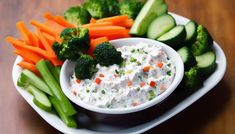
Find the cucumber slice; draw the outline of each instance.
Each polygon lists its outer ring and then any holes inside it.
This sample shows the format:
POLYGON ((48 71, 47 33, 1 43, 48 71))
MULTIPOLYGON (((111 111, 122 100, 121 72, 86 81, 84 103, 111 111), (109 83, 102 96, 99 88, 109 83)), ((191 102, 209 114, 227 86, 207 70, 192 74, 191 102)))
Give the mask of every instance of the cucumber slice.
POLYGON ((167 44, 175 49, 178 49, 176 48, 182 47, 178 45, 183 44, 184 41, 186 36, 186 32, 184 27, 183 25, 179 25, 175 27, 168 32, 158 38, 157 40, 163 42, 167 44))
POLYGON ((149 25, 153 19, 162 14, 167 13, 167 8, 168 8, 164 0, 148 0, 143 7, 136 18, 133 25, 130 30, 130 34, 139 36, 143 36, 147 31, 149 25))
POLYGON ((195 21, 191 20, 185 25, 186 35, 186 40, 185 38, 186 43, 191 43, 195 41, 197 36, 197 23, 195 21))
MULTIPOLYGON (((44 81, 32 72, 28 70, 24 69, 26 70, 23 70, 20 76, 20 79, 22 79, 18 81, 20 82, 20 81, 25 84, 30 84, 36 87, 46 93, 52 96, 53 96, 52 92, 51 92, 49 87, 46 85, 44 81)), ((22 86, 24 85, 20 85, 20 83, 18 83, 19 85, 17 86, 22 86)))
POLYGON ((46 111, 48 111, 48 112, 52 110, 52 106, 50 101, 44 92, 43 92, 35 87, 31 85, 28 85, 26 88, 26 90, 30 92, 34 97, 33 100, 34 104, 38 106, 40 108, 46 111))
POLYGON ((187 70, 191 67, 193 67, 197 63, 193 54, 190 49, 186 46, 185 46, 181 48, 177 51, 181 58, 184 63, 185 69, 187 70))
POLYGON ((216 55, 213 51, 209 51, 199 56, 197 56, 195 57, 197 62, 198 69, 205 75, 209 75, 214 72, 214 71, 216 68, 216 55))
POLYGON ((156 39, 170 30, 176 26, 176 24, 175 20, 172 16, 168 14, 163 14, 165 15, 162 15, 153 20, 150 25, 147 32, 147 37, 152 39, 156 39))

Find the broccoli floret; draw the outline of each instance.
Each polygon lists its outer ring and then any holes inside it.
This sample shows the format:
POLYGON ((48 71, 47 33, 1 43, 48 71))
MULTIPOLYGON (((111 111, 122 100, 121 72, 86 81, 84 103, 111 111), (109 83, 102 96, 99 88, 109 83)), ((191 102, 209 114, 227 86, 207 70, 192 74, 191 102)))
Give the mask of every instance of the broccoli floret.
POLYGON ((52 47, 59 60, 65 60, 67 59, 75 61, 77 59, 85 52, 89 49, 90 46, 89 33, 88 29, 84 28, 67 28, 62 31, 60 36, 62 40, 62 43, 55 42, 52 47))
POLYGON ((196 89, 201 86, 202 83, 201 83, 199 75, 199 71, 198 71, 197 67, 193 67, 188 70, 190 71, 186 71, 184 77, 184 83, 186 88, 191 90, 192 91, 196 89))
POLYGON ((65 19, 73 24, 77 26, 81 26, 80 25, 89 23, 89 22, 91 18, 91 16, 89 12, 85 9, 81 7, 77 7, 79 6, 75 7, 72 7, 65 11, 64 16, 65 19))
POLYGON ((98 19, 106 17, 108 15, 109 11, 107 7, 107 4, 105 0, 88 0, 88 1, 84 3, 83 7, 90 13, 93 18, 98 19))
POLYGON ((122 63, 123 59, 121 56, 121 52, 117 51, 114 46, 112 46, 109 42, 105 42, 103 43, 102 43, 96 47, 93 53, 95 57, 97 62, 101 65, 103 66, 107 66, 115 64, 119 64, 122 63))
POLYGON ((75 70, 75 75, 77 79, 88 79, 92 77, 94 73, 95 73, 97 72, 96 65, 94 60, 91 56, 87 55, 83 55, 76 61, 75 70))
POLYGON ((109 10, 109 12, 108 16, 115 16, 120 14, 119 8, 119 4, 118 0, 106 0, 107 6, 109 10))
POLYGON ((135 19, 140 11, 144 4, 145 3, 141 1, 131 0, 122 0, 124 1, 120 2, 119 8, 120 6, 120 14, 124 15, 128 15, 129 17, 130 18, 135 19))
POLYGON ((197 56, 202 54, 208 51, 213 43, 213 40, 207 29, 201 25, 200 24, 197 28, 197 35, 196 42, 192 44, 191 48, 194 55, 197 56))

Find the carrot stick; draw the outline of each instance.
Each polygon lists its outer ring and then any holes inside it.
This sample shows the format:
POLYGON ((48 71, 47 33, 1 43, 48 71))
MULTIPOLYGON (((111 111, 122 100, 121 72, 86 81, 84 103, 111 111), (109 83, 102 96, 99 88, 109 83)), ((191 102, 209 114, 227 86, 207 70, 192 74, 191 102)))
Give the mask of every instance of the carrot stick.
POLYGON ((47 52, 50 57, 56 57, 56 56, 53 50, 51 45, 48 43, 46 39, 41 32, 42 31, 38 31, 38 34, 39 38, 47 52))
POLYGON ((30 43, 29 36, 28 38, 29 31, 26 27, 23 21, 20 21, 16 23, 16 26, 20 33, 23 39, 28 43, 30 43))
POLYGON ((31 57, 23 57, 24 56, 20 54, 22 53, 18 52, 21 51, 17 49, 12 52, 22 57, 23 59, 25 61, 33 64, 33 63, 30 58, 31 57))
POLYGON ((91 41, 89 51, 88 49, 88 54, 93 54, 93 52, 97 45, 98 45, 104 42, 108 42, 109 41, 107 37, 99 37, 101 38, 92 39, 91 41))
POLYGON ((54 16, 49 12, 45 12, 44 14, 44 18, 45 18, 49 20, 54 20, 54 16))
POLYGON ((52 57, 54 58, 50 58, 50 60, 54 66, 60 66, 64 63, 56 58, 58 57, 52 57))
POLYGON ((55 18, 54 18, 57 23, 65 27, 74 28, 75 26, 66 20, 61 16, 55 16, 55 18))
POLYGON ((52 29, 58 34, 60 34, 65 28, 65 27, 52 20, 47 20, 49 21, 44 22, 44 24, 52 29))
POLYGON ((97 20, 96 22, 108 22, 117 23, 128 19, 129 18, 128 15, 119 15, 121 16, 117 16, 109 17, 97 20))
POLYGON ((99 26, 95 27, 92 27, 88 28, 89 30, 90 37, 94 38, 99 37, 114 35, 120 35, 118 34, 126 33, 126 29, 124 27, 116 26, 99 26))
POLYGON ((38 74, 38 70, 37 72, 35 65, 31 63, 29 63, 25 61, 22 61, 17 64, 18 65, 23 68, 26 69, 30 70, 35 73, 38 74))
POLYGON ((39 42, 39 40, 37 36, 32 32, 29 32, 28 36, 30 40, 32 46, 38 46, 39 42))
POLYGON ((112 22, 102 22, 98 23, 93 23, 82 25, 83 28, 95 27, 100 26, 112 26, 112 22))
POLYGON ((96 23, 96 20, 93 18, 91 18, 90 21, 90 23, 96 23))
POLYGON ((53 36, 57 36, 55 35, 59 33, 57 33, 52 29, 44 24, 39 22, 35 20, 31 20, 31 22, 30 23, 41 30, 42 31, 47 33, 53 36))
POLYGON ((46 33, 42 33, 44 37, 45 37, 49 44, 51 44, 51 45, 56 41, 55 37, 52 36, 46 33))
POLYGON ((120 21, 122 22, 115 23, 115 25, 124 27, 129 28, 132 26, 134 22, 133 19, 127 19, 129 20, 120 21))
POLYGON ((50 58, 45 50, 44 50, 40 48, 26 45, 26 43, 12 37, 7 36, 5 40, 10 43, 17 49, 25 49, 33 52, 36 53, 40 56, 46 59, 49 59, 50 58))
POLYGON ((25 49, 21 49, 21 50, 16 49, 14 52, 18 55, 19 55, 24 59, 27 61, 29 61, 29 60, 35 64, 42 59, 41 57, 34 53, 30 51, 25 49))

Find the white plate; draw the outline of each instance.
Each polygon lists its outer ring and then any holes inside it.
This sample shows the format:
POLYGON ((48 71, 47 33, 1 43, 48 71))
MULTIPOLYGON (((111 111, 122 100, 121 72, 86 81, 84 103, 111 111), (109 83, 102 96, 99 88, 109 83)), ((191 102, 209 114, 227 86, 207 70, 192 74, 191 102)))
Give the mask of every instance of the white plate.
MULTIPOLYGON (((21 68, 16 65, 17 63, 21 61, 21 57, 17 57, 14 64, 12 74, 13 81, 15 86, 17 90, 21 95, 38 114, 47 122, 52 126, 58 130, 64 133, 99 133, 103 133, 107 132, 108 133, 112 132, 113 134, 116 133, 142 133, 158 125, 172 117, 180 112, 189 106, 200 98, 213 88, 215 86, 216 86, 223 77, 226 69, 226 58, 223 51, 216 42, 214 42, 213 49, 215 51, 216 55, 216 59, 217 67, 215 71, 204 83, 203 87, 202 87, 195 92, 178 103, 174 105, 163 113, 148 122, 133 126, 130 127, 126 126, 113 126, 105 124, 101 124, 92 122, 89 122, 89 119, 85 116, 81 115, 78 119, 82 122, 79 125, 82 127, 75 129, 69 128, 61 121, 59 117, 54 114, 45 112, 36 106, 33 102, 33 97, 27 92, 21 88, 16 85, 18 76, 22 70, 21 68), (88 126, 90 127, 85 127, 88 126)), ((186 24, 188 21, 188 19, 178 15, 171 13, 176 20, 177 24, 186 24)))

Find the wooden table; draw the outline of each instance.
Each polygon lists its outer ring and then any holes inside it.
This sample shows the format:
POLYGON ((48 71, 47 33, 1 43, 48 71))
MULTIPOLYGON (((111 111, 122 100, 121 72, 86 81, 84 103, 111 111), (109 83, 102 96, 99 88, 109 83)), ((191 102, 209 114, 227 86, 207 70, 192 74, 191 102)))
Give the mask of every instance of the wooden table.
MULTIPOLYGON (((224 78, 213 90, 191 106, 176 116, 157 127, 149 131, 153 133, 182 133, 219 134, 235 134, 235 87, 233 83, 235 80, 235 34, 235 4, 234 0, 183 0, 167 0, 169 7, 169 11, 179 14, 186 17, 195 19, 198 22, 206 26, 211 33, 213 37, 221 46, 226 53, 228 64, 227 70, 224 78)), ((3 40, 4 37, 8 35, 18 36, 15 26, 16 21, 21 20, 27 22, 31 19, 35 19, 42 20, 42 13, 49 11, 56 14, 62 14, 65 9, 72 5, 77 5, 82 2, 78 0, 6 0, 1 0, 0 5, 0 39, 2 39, 0 49, 0 88, 0 133, 7 134, 13 134, 18 133, 23 134, 32 133, 36 134, 47 133, 59 133, 59 132, 46 123, 26 102, 15 89, 13 85, 11 76, 12 66, 16 56, 12 52, 12 47, 3 40)))

